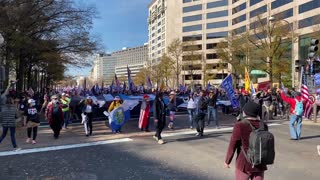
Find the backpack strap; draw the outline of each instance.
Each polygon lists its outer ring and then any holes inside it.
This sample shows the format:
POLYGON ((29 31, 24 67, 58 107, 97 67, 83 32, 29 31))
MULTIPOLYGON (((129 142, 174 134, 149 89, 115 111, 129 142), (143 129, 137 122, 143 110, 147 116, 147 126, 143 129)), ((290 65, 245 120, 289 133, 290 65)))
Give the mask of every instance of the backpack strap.
POLYGON ((243 117, 242 122, 246 124, 249 124, 252 129, 252 130, 256 130, 258 128, 256 128, 252 125, 248 119, 245 119, 248 117, 243 117))

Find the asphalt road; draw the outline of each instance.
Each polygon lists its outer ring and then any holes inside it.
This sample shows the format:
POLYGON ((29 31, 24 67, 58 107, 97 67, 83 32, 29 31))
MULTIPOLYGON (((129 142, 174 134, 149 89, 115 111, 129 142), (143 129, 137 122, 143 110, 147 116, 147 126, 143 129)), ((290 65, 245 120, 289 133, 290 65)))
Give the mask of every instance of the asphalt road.
MULTIPOLYGON (((195 179, 230 180, 234 179, 234 160, 231 169, 224 169, 223 164, 231 133, 231 129, 224 131, 207 133, 203 138, 194 137, 195 134, 173 135, 164 139, 168 142, 163 145, 159 145, 149 136, 133 137, 131 141, 112 144, 68 149, 61 150, 0 157, 0 179, 7 180, 15 179, 19 180, 46 179, 50 180, 57 179, 93 180, 100 179, 131 179, 135 180, 142 179, 195 179)), ((289 135, 287 122, 281 125, 272 126, 270 130, 276 136, 276 160, 274 165, 270 166, 265 175, 265 179, 276 180, 299 180, 303 179, 314 180, 320 180, 320 157, 317 152, 316 145, 320 144, 320 126, 303 126, 303 139, 299 141, 295 141, 289 140, 289 135)))

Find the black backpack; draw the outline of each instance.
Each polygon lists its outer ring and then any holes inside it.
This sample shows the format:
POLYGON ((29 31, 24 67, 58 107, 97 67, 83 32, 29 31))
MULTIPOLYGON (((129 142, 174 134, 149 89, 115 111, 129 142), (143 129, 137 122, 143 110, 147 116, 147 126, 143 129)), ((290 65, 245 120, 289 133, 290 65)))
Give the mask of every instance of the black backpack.
POLYGON ((257 165, 269 165, 274 163, 275 155, 274 138, 273 134, 266 130, 264 125, 262 121, 260 121, 260 126, 258 129, 253 126, 247 119, 243 119, 242 122, 245 123, 249 124, 252 129, 252 132, 250 133, 249 142, 249 147, 247 153, 244 150, 242 146, 241 148, 242 150, 247 160, 247 161, 251 163, 253 167, 257 165))

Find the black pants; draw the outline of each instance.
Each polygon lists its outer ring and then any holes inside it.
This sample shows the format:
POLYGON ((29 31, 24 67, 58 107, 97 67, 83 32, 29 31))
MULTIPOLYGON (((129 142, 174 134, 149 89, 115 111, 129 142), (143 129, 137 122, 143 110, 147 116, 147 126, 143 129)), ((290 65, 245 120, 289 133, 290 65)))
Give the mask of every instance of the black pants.
POLYGON ((92 135, 92 131, 93 125, 92 124, 93 118, 93 114, 91 113, 87 113, 88 120, 87 125, 88 130, 89 128, 89 134, 92 135))
POLYGON ((164 120, 157 120, 159 121, 155 123, 156 131, 155 135, 159 140, 162 139, 161 134, 166 124, 166 121, 164 120))
POLYGON ((54 133, 54 138, 58 139, 57 138, 59 137, 62 126, 62 124, 63 120, 60 121, 58 120, 53 119, 53 121, 51 125, 50 126, 54 133))
POLYGON ((195 120, 197 132, 201 134, 199 135, 203 135, 204 130, 205 118, 205 113, 201 112, 199 112, 196 116, 195 120))
POLYGON ((33 133, 33 140, 36 140, 37 134, 38 126, 35 127, 31 128, 33 127, 27 128, 27 134, 28 138, 31 138, 32 131, 33 133))

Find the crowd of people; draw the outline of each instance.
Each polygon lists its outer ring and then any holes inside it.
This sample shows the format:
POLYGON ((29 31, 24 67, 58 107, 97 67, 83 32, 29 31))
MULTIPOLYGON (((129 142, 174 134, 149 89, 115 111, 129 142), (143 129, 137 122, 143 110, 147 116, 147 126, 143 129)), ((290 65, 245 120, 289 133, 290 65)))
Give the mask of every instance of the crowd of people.
MULTIPOLYGON (((301 137, 301 130, 303 106, 301 95, 299 92, 291 91, 286 92, 279 89, 251 94, 243 90, 236 90, 235 93, 239 103, 239 108, 232 111, 237 116, 237 120, 234 126, 225 162, 225 167, 228 168, 235 153, 237 153, 236 166, 236 179, 263 179, 266 168, 266 164, 253 165, 248 159, 250 147, 252 132, 264 131, 268 131, 267 121, 279 115, 290 120, 289 125, 291 140, 299 140, 301 137)), ((20 99, 10 96, 9 89, 15 83, 13 82, 8 87, 5 92, 1 95, 1 110, 3 131, 0 140, 0 144, 6 136, 9 129, 10 131, 12 145, 15 150, 20 150, 15 139, 16 118, 22 118, 23 126, 26 126, 27 132, 27 136, 26 143, 36 144, 37 133, 40 122, 40 118, 39 114, 44 113, 44 118, 48 121, 53 133, 53 138, 58 139, 62 128, 68 129, 68 125, 71 119, 72 109, 70 103, 73 95, 65 92, 51 95, 48 91, 43 97, 43 101, 40 106, 31 96, 27 94, 20 99)), ((208 90, 202 90, 189 94, 187 101, 188 123, 191 129, 196 128, 196 136, 200 137, 204 136, 204 128, 213 122, 215 128, 219 129, 218 100, 229 100, 223 89, 217 88, 213 88, 208 90)), ((175 113, 178 109, 176 100, 177 92, 171 91, 169 94, 169 102, 164 102, 164 92, 156 92, 154 100, 152 104, 149 96, 145 94, 142 101, 138 127, 142 130, 149 132, 150 119, 152 112, 155 129, 155 133, 153 137, 159 144, 164 144, 165 142, 161 135, 166 125, 170 130, 174 129, 175 113), (167 123, 167 116, 170 121, 167 123)), ((92 96, 87 95, 84 99, 81 114, 86 117, 85 130, 85 135, 90 137, 93 133, 93 126, 92 124, 94 113, 93 109, 98 105, 93 100, 92 96)), ((106 111, 111 112, 121 106, 122 102, 120 96, 116 96, 106 111)), ((228 114, 231 107, 227 104, 223 104, 223 112, 228 114)), ((121 134, 121 128, 115 132, 121 134)))

